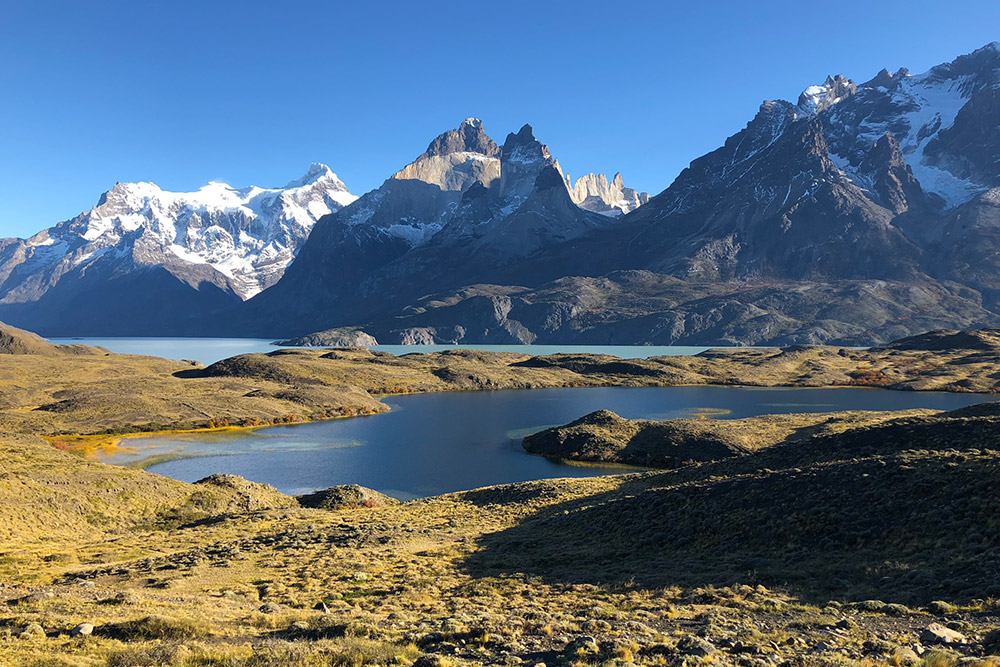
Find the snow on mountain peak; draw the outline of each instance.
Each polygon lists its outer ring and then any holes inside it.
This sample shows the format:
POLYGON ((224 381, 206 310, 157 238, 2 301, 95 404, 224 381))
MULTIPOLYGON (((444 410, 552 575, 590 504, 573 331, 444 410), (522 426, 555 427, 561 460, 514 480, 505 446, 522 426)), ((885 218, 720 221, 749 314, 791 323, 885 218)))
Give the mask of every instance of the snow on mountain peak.
POLYGON ((916 75, 903 68, 891 75, 886 69, 860 87, 849 104, 839 104, 823 113, 824 133, 828 138, 833 159, 848 176, 854 178, 856 169, 877 141, 891 131, 898 141, 901 153, 925 192, 937 195, 949 209, 962 204, 993 184, 955 169, 955 164, 939 154, 948 150, 940 140, 952 131, 961 110, 981 93, 988 95, 1000 85, 1000 51, 992 44, 916 75))
MULTIPOLYGON (((343 185, 337 176, 327 165, 317 162, 313 162, 307 171, 302 177, 292 180, 284 186, 285 190, 302 187, 324 180, 335 181, 343 185)), ((346 192, 346 185, 344 189, 346 192)))
POLYGON ((798 108, 806 115, 814 115, 821 112, 846 99, 857 91, 857 87, 854 82, 839 74, 835 77, 828 76, 823 85, 810 86, 803 91, 798 100, 798 108))
POLYGON ((325 164, 313 163, 305 175, 282 188, 236 187, 213 181, 192 192, 171 192, 149 182, 116 183, 93 208, 42 233, 32 247, 47 247, 43 260, 54 266, 63 263, 67 269, 98 261, 107 254, 103 251, 114 247, 118 258, 131 256, 134 262, 146 265, 208 264, 224 276, 235 293, 245 300, 277 281, 305 241, 317 219, 349 204, 357 199, 325 164), (58 255, 51 250, 58 247, 63 250, 58 255))

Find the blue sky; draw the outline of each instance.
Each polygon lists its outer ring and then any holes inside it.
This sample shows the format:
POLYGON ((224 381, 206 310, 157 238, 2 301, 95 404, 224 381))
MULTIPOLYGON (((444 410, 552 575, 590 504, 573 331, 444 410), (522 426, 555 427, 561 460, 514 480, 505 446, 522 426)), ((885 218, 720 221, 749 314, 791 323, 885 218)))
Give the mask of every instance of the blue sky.
POLYGON ((116 181, 148 180, 173 190, 192 190, 213 179, 240 185, 278 186, 303 174, 313 160, 328 163, 357 195, 366 192, 423 151, 433 137, 469 116, 479 116, 497 142, 528 121, 570 174, 622 171, 627 185, 657 193, 692 160, 717 146, 747 123, 764 99, 795 99, 802 89, 838 72, 862 82, 884 67, 921 71, 1000 38, 1000 4, 992 0, 824 2, 590 2, 505 1, 501 2, 294 2, 7 1, 0 22, 0 236, 28 235, 89 208, 116 181))

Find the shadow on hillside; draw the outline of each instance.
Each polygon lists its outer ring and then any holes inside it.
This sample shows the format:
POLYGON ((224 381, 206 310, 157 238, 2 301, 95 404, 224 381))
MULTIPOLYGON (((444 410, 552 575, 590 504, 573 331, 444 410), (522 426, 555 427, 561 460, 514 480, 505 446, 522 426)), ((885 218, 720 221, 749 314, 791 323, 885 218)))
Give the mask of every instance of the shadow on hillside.
POLYGON ((920 460, 870 459, 837 462, 776 472, 764 469, 756 473, 672 484, 673 474, 635 478, 614 491, 548 506, 514 527, 481 537, 478 548, 463 565, 473 577, 531 574, 553 583, 637 586, 641 588, 726 586, 743 583, 781 589, 806 601, 879 599, 918 605, 937 599, 960 601, 1000 596, 1000 533, 994 528, 1000 512, 1000 496, 992 485, 1000 472, 1000 454, 987 455, 929 455, 920 460))
POLYGON ((174 372, 172 376, 181 379, 195 379, 209 377, 211 376, 202 368, 193 368, 174 372))

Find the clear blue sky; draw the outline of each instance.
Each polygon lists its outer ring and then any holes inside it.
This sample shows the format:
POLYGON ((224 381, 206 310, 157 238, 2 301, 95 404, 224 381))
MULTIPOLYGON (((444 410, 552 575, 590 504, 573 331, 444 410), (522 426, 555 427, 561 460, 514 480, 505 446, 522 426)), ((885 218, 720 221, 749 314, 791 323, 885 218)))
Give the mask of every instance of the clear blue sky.
POLYGON ((906 66, 916 73, 1000 38, 1000 3, 990 0, 836 1, 614 1, 392 2, 120 1, 6 1, 0 19, 0 236, 28 235, 89 208, 116 181, 150 180, 168 189, 188 190, 215 179, 238 185, 280 185, 304 173, 311 161, 327 162, 357 195, 366 192, 421 152, 433 137, 469 116, 479 116, 497 142, 528 121, 570 174, 622 171, 627 184, 656 194, 694 158, 715 148, 750 119, 763 99, 795 99, 803 88, 837 72, 862 82, 883 68, 906 66))

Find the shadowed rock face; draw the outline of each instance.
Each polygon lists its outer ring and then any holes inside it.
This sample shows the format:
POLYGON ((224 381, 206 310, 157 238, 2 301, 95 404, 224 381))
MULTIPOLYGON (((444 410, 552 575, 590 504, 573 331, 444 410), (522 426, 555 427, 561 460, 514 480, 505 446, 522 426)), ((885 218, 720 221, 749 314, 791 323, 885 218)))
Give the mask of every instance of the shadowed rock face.
MULTIPOLYGON (((722 345, 815 344, 870 345, 934 329, 949 328, 956 321, 967 327, 1000 324, 1000 319, 985 309, 972 292, 926 280, 919 282, 885 281, 842 281, 831 283, 806 283, 776 281, 763 285, 736 283, 695 283, 645 271, 621 271, 599 278, 563 278, 534 288, 476 285, 427 297, 389 316, 376 318, 364 325, 363 330, 385 344, 447 343, 633 345, 722 345)), ((286 344, 302 345, 321 338, 291 338, 286 344)))

